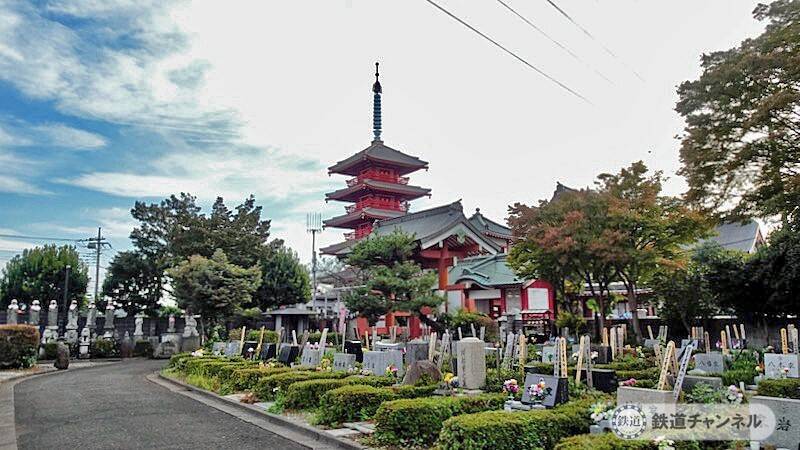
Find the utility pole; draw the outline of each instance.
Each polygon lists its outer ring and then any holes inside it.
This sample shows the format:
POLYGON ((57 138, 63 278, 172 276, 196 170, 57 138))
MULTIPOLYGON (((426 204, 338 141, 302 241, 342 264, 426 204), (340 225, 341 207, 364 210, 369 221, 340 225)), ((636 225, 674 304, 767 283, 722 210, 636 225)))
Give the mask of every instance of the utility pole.
MULTIPOLYGON (((307 215, 307 232, 311 233, 312 237, 312 305, 316 306, 316 291, 317 287, 316 280, 317 260, 316 249, 316 234, 322 231, 322 221, 320 213, 311 213, 307 215)), ((325 299, 325 307, 323 311, 323 319, 327 319, 327 296, 325 299)))
POLYGON ((99 275, 101 251, 104 246, 111 247, 111 245, 106 239, 102 237, 102 231, 101 227, 98 227, 97 238, 90 238, 86 239, 88 249, 95 249, 95 275, 94 302, 98 302, 99 290, 99 275))

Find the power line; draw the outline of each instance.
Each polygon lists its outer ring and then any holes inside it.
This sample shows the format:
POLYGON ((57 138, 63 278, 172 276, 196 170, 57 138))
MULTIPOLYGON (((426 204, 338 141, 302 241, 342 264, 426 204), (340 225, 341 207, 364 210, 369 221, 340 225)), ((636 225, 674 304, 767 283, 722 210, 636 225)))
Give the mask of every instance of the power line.
POLYGON ((607 53, 614 58, 633 73, 638 78, 642 81, 646 81, 638 72, 628 65, 610 49, 600 41, 591 33, 587 29, 582 26, 552 0, 546 0, 549 4, 574 25, 578 28, 588 37, 599 45, 607 53))
POLYGON ((479 35, 538 73, 549 80, 553 82, 563 89, 567 91, 590 105, 592 104, 587 98, 570 88, 560 81, 546 73, 515 53, 505 47, 493 39, 458 17, 432 0, 425 0, 429 3, 444 13, 479 35))
POLYGON ((30 236, 21 235, 5 234, 0 234, 0 237, 4 238, 23 239, 54 241, 80 242, 81 239, 57 238, 52 237, 30 236))
POLYGON ((552 37, 539 27, 530 21, 529 19, 522 15, 505 2, 502 0, 496 0, 502 5, 519 18, 554 44, 563 50, 576 60, 580 62, 590 69, 596 74, 608 82, 614 85, 614 82, 601 72, 593 67, 587 62, 585 61, 567 47, 552 37))

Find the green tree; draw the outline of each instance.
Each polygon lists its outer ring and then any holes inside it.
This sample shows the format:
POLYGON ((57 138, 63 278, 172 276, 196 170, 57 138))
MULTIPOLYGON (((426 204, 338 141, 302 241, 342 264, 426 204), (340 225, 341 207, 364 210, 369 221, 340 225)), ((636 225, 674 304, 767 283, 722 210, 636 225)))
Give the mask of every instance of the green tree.
POLYGON ((222 318, 230 316, 242 306, 250 303, 261 282, 261 275, 259 267, 243 268, 229 262, 223 250, 217 250, 210 259, 199 255, 191 256, 167 272, 172 281, 173 293, 179 307, 196 314, 200 314, 202 318, 201 325, 205 331, 207 323, 214 324, 222 318))
POLYGON ((698 80, 683 82, 678 89, 679 100, 676 109, 687 122, 680 153, 683 166, 678 173, 686 177, 689 185, 687 199, 711 211, 730 216, 781 216, 785 223, 797 216, 800 203, 800 62, 800 0, 780 0, 767 5, 759 5, 754 12, 755 19, 768 21, 765 32, 758 37, 744 40, 738 47, 702 56, 702 74, 698 80))
MULTIPOLYGON (((519 275, 529 278, 542 278, 548 280, 564 295, 571 284, 587 288, 601 311, 605 311, 609 295, 609 285, 616 279, 617 273, 614 262, 620 251, 619 244, 623 236, 610 226, 608 197, 587 189, 578 191, 566 192, 550 201, 542 201, 535 207, 517 203, 510 208, 509 224, 515 235, 521 237, 521 242, 511 249, 509 262, 519 275)), ((605 327, 605 316, 601 312, 598 316, 598 326, 605 327)))
MULTIPOLYGON (((102 291, 103 295, 122 305, 128 314, 134 315, 142 310, 154 317, 157 313, 158 303, 162 296, 163 274, 151 261, 138 252, 132 251, 125 251, 117 254, 112 260, 103 283, 102 291)), ((98 308, 102 309, 106 306, 104 301, 98 301, 98 308)))
POLYGON ((638 340, 642 338, 637 312, 638 304, 638 288, 648 282, 661 265, 672 265, 684 255, 684 247, 707 235, 709 228, 707 221, 697 212, 686 207, 680 199, 661 195, 663 176, 660 170, 648 176, 648 170, 642 161, 638 161, 614 174, 602 174, 598 176, 598 192, 608 198, 608 226, 613 230, 614 244, 603 256, 615 267, 618 277, 626 287, 628 307, 632 314, 632 327, 638 340))
POLYGON ((71 266, 69 281, 69 296, 68 301, 76 300, 81 306, 84 302, 88 280, 88 271, 75 248, 71 246, 48 245, 24 250, 21 255, 17 255, 9 261, 4 269, 0 283, 0 307, 5 308, 13 298, 25 304, 31 304, 33 300, 39 300, 45 308, 51 299, 56 300, 59 305, 63 304, 66 270, 66 266, 71 266))
POLYGON ((436 274, 422 269, 412 258, 416 244, 414 237, 400 232, 396 232, 385 236, 372 236, 362 240, 354 246, 348 258, 348 263, 362 271, 364 284, 356 288, 345 296, 344 301, 349 309, 365 317, 374 325, 380 316, 392 311, 407 311, 417 314, 423 322, 438 330, 442 329, 441 325, 430 319, 422 311, 424 307, 436 308, 445 299, 432 293, 436 282, 436 274))
POLYGON ((311 285, 307 269, 300 262, 295 252, 282 245, 273 245, 259 261, 262 277, 262 282, 254 298, 254 302, 262 311, 282 305, 306 302, 311 299, 311 285))

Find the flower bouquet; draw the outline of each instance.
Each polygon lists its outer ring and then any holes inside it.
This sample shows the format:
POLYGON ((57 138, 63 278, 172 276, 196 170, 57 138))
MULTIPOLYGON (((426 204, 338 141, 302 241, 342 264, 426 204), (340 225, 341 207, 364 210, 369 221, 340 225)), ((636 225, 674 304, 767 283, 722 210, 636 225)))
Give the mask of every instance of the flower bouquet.
POLYGON ((459 383, 458 378, 452 373, 447 372, 443 378, 443 385, 444 389, 448 389, 452 394, 455 389, 459 387, 459 383))
POLYGON ((626 380, 621 383, 622 386, 631 387, 635 386, 637 382, 638 381, 634 378, 629 378, 631 379, 626 380))
POLYGON ((531 402, 537 404, 541 404, 547 396, 551 394, 552 388, 547 386, 544 380, 540 378, 539 382, 531 385, 528 389, 528 393, 530 397, 531 402))
POLYGON ((510 379, 504 381, 503 386, 503 391, 508 394, 508 399, 513 400, 515 395, 519 392, 519 385, 516 379, 510 379))
POLYGON ((612 415, 615 408, 610 402, 601 401, 595 403, 589 408, 590 414, 590 418, 597 424, 604 420, 610 419, 612 415))
POLYGON ((730 385, 727 389, 725 395, 725 399, 728 403, 733 404, 739 404, 743 402, 744 396, 742 392, 738 387, 734 385, 730 385))

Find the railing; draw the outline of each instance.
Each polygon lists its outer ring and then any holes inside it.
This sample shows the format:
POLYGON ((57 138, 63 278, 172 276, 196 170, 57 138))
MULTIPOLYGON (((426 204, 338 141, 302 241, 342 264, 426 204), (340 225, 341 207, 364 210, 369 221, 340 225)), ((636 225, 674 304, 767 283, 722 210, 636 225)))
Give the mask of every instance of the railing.
POLYGON ((360 200, 353 205, 347 206, 346 209, 347 213, 351 213, 362 210, 369 207, 395 211, 408 212, 408 203, 397 200, 392 200, 376 198, 368 198, 366 199, 360 200))
POLYGON ((387 174, 372 170, 369 170, 353 178, 347 180, 348 187, 351 187, 361 183, 366 179, 406 185, 409 181, 409 177, 403 177, 393 174, 387 174))

